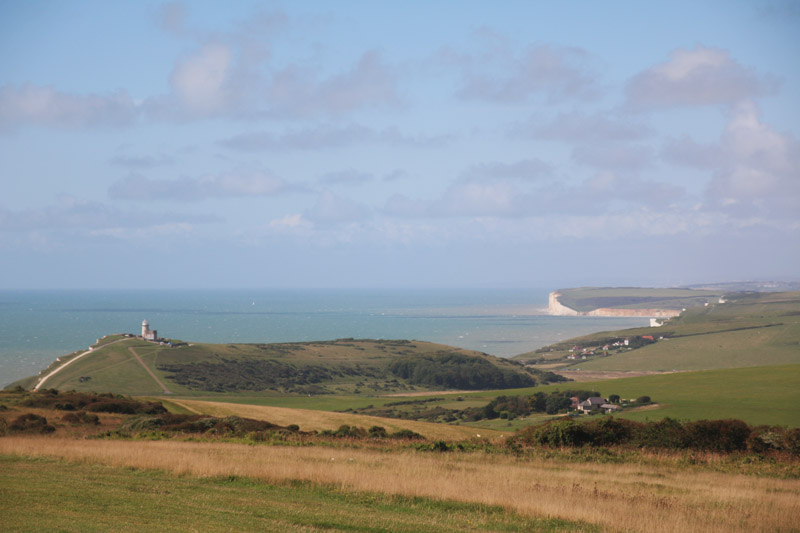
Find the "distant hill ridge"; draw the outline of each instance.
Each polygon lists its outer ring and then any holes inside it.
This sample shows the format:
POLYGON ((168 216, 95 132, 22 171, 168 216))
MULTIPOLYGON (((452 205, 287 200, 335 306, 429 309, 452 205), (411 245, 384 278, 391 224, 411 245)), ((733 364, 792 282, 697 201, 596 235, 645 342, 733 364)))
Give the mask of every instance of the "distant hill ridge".
POLYGON ((678 316, 684 309, 718 302, 724 296, 724 292, 716 290, 643 288, 623 287, 612 288, 602 287, 584 287, 580 288, 559 289, 550 293, 548 311, 551 315, 562 316, 634 317, 667 318, 678 316))

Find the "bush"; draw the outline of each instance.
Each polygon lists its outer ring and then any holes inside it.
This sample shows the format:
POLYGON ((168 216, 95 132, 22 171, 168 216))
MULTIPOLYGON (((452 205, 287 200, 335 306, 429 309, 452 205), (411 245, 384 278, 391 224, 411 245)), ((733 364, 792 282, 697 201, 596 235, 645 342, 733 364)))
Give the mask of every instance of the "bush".
POLYGON ((710 451, 725 452, 739 451, 747 449, 747 442, 751 432, 751 428, 744 421, 733 419, 725 420, 701 420, 687 423, 684 427, 686 434, 687 444, 693 448, 710 451))
POLYGON ((542 426, 535 428, 529 436, 530 441, 539 445, 563 447, 564 446, 581 446, 590 442, 591 437, 584 424, 578 423, 570 419, 563 419, 550 422, 542 426))
POLYGON ((658 421, 643 424, 638 429, 634 437, 633 442, 637 446, 653 448, 661 448, 678 449, 686 447, 688 443, 683 424, 679 421, 668 417, 658 421))
POLYGON ((403 429, 389 435, 390 438, 395 439, 423 440, 425 440, 425 437, 411 430, 407 429, 403 429))
POLYGON ((644 395, 637 398, 636 401, 637 404, 649 403, 651 402, 651 398, 648 396, 644 395))
POLYGON ((21 415, 12 422, 8 429, 12 432, 43 434, 51 433, 55 431, 55 427, 48 424, 46 418, 35 414, 30 413, 21 415))
POLYGON ((84 411, 79 411, 81 412, 73 413, 71 412, 64 415, 60 420, 64 423, 68 423, 74 425, 79 425, 83 424, 90 425, 99 425, 99 418, 97 415, 88 413, 84 411))
POLYGON ((380 426, 371 426, 368 431, 370 437, 375 438, 385 438, 388 436, 385 428, 380 426))

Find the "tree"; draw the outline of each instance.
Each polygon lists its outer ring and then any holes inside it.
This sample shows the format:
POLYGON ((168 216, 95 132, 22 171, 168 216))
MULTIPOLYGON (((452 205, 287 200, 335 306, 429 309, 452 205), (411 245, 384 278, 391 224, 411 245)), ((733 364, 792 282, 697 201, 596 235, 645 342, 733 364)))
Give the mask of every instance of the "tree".
POLYGON ((641 396, 636 399, 636 403, 649 403, 651 402, 651 398, 648 396, 645 395, 641 396))
POLYGON ((612 403, 616 404, 619 403, 620 399, 620 396, 616 394, 613 394, 608 397, 609 402, 612 403))

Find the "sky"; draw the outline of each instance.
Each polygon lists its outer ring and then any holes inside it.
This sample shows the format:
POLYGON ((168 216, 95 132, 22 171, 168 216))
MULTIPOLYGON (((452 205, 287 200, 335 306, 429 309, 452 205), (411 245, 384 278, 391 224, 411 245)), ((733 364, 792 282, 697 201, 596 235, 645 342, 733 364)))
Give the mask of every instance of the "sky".
POLYGON ((0 0, 0 289, 153 288, 538 288, 595 285, 665 286, 751 280, 800 281, 800 3, 792 1, 609 1, 263 2, 33 1, 0 0))

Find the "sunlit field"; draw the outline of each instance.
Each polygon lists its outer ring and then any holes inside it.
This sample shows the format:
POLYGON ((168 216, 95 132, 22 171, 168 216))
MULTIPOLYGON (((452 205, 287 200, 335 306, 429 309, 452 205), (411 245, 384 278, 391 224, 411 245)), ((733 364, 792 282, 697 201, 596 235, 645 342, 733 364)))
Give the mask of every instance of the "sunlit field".
MULTIPOLYGON (((347 448, 256 446, 208 442, 73 440, 58 438, 7 437, 0 440, 0 454, 30 458, 51 457, 73 462, 162 471, 178 476, 205 478, 228 476, 270 482, 302 481, 350 492, 365 492, 497 506, 527 518, 549 517, 598 525, 603 530, 660 531, 788 531, 800 527, 800 480, 715 471, 678 464, 667 455, 650 454, 647 461, 628 463, 569 462, 555 458, 520 458, 508 455, 477 453, 425 453, 400 449, 391 451, 347 448)), ((696 455, 699 462, 713 461, 713 456, 696 455)), ((57 477, 60 462, 52 464, 53 475, 57 477)))

